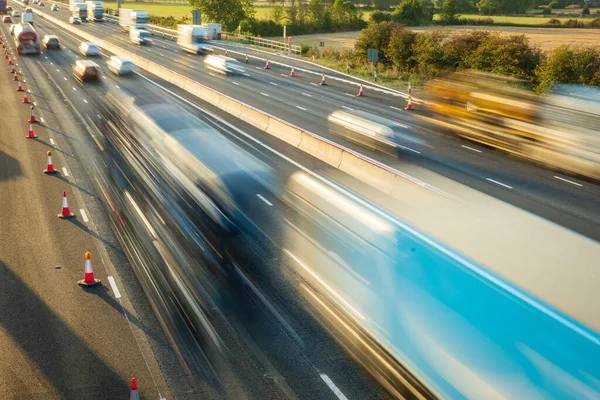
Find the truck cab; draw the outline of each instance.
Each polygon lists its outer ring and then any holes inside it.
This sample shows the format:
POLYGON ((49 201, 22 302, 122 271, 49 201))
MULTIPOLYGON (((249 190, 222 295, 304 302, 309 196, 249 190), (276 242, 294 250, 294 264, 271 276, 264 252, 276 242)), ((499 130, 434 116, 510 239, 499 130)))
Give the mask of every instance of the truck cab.
POLYGON ((129 33, 130 41, 133 43, 140 45, 148 45, 152 43, 151 34, 150 32, 144 29, 136 29, 132 28, 129 33))

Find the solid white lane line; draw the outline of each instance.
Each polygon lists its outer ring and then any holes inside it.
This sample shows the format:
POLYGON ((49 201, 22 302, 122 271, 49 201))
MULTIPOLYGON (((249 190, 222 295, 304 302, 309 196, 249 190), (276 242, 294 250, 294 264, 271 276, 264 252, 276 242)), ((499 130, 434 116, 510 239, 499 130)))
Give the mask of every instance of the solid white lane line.
POLYGON ((67 169, 64 167, 62 167, 63 173, 65 176, 69 176, 67 169))
POLYGON ((268 94, 261 92, 261 95, 268 97, 270 97, 268 94))
POLYGON ((108 280, 116 298, 118 299, 121 298, 121 295, 119 290, 113 277, 112 276, 108 276, 108 280))
POLYGON ((75 91, 78 90, 74 87, 71 88, 75 91))
POLYGON ((88 222, 89 221, 84 209, 80 209, 80 212, 84 221, 84 222, 88 222))
POLYGON ((348 400, 347 398, 335 384, 326 374, 320 374, 321 379, 322 379, 337 397, 341 400, 348 400))
POLYGON ((303 92, 302 95, 309 97, 312 97, 312 95, 308 94, 303 92))
POLYGON ((461 147, 474 151, 478 153, 481 153, 482 151, 468 146, 462 145, 461 146, 461 147))
POLYGON ((392 123, 397 126, 399 126, 406 129, 410 128, 406 125, 396 122, 392 123))
POLYGON ((295 107, 304 111, 307 111, 307 109, 300 106, 297 106, 295 107))
POLYGON ((239 86, 239 83, 235 82, 232 82, 232 84, 239 86))
POLYGON ((82 100, 87 104, 89 102, 85 99, 82 100))
POLYGON ((272 206, 273 204, 260 194, 257 194, 257 197, 267 204, 268 206, 272 206))
POLYGON ((557 176, 554 176, 554 178, 577 186, 582 187, 583 185, 573 181, 557 176))
POLYGON ((249 77, 250 75, 246 73, 245 73, 242 75, 249 77))
POLYGON ((501 186, 511 189, 513 189, 513 187, 500 182, 489 178, 486 178, 486 180, 487 180, 501 186))
POLYGON ((348 110, 353 111, 353 109, 349 107, 345 106, 342 106, 342 108, 344 108, 348 110))
POLYGON ((271 84, 275 86, 278 86, 278 84, 273 82, 268 82, 271 84))
POLYGON ((55 145, 54 139, 53 138, 49 138, 49 142, 50 141, 52 145, 55 145))
POLYGON ((354 97, 354 95, 349 93, 343 93, 348 96, 354 97))
POLYGON ((403 111, 403 109, 396 107, 392 106, 388 106, 391 108, 399 111, 403 111))

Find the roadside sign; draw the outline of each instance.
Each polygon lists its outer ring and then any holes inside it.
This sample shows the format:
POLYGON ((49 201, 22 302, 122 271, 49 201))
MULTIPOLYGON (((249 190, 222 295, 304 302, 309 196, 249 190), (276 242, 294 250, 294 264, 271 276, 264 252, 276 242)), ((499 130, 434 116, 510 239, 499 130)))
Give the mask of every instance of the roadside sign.
POLYGON ((325 42, 324 41, 320 41, 319 46, 320 47, 324 47, 325 46, 325 42))
POLYGON ((202 23, 201 10, 192 10, 192 24, 195 25, 201 25, 202 23))
POLYGON ((368 62, 372 62, 374 63, 378 61, 378 49, 368 49, 368 62))

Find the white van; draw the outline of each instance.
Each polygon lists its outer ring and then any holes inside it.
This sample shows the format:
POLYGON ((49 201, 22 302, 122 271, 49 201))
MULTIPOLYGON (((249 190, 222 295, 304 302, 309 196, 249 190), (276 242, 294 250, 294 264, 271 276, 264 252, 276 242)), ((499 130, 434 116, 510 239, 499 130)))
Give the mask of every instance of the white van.
POLYGON ((137 68, 135 64, 130 60, 125 57, 117 56, 112 56, 108 62, 107 60, 107 65, 108 69, 116 75, 125 75, 133 73, 137 68))
POLYGON ((221 56, 209 55, 204 59, 204 63, 207 68, 216 72, 224 74, 243 74, 245 70, 241 63, 234 59, 221 56))
POLYGON ((141 29, 130 29, 129 33, 130 41, 135 44, 141 45, 145 44, 148 45, 152 43, 151 34, 149 31, 141 29))
POLYGON ((96 56, 100 55, 100 50, 99 46, 91 42, 82 42, 79 48, 80 53, 84 56, 96 56))

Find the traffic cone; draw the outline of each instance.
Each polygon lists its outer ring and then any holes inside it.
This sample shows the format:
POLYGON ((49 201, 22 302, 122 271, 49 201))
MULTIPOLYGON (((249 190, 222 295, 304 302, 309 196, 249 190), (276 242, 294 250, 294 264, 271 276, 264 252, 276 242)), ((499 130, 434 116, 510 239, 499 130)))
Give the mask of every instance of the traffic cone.
POLYGON ((225 49, 225 51, 224 56, 227 57, 228 55, 228 49, 225 49))
POLYGON ((364 96, 363 87, 362 83, 361 85, 360 83, 359 92, 357 96, 361 96, 360 97, 364 96))
POLYGON ((18 80, 18 77, 16 69, 13 74, 13 80, 16 81, 18 80))
POLYGON ((26 90, 22 92, 24 93, 23 103, 27 104, 29 103, 28 94, 27 96, 27 92, 26 90))
POLYGON ((85 266, 84 279, 77 282, 79 285, 84 287, 88 287, 97 285, 101 283, 101 281, 95 278, 94 275, 91 262, 92 256, 91 252, 85 252, 85 266))
POLYGON ((174 39, 174 38, 171 34, 170 41, 173 41, 174 39))
POLYGON ((33 127, 32 123, 30 121, 29 125, 29 129, 28 134, 26 137, 27 138, 36 138, 38 137, 34 134, 33 127))
POLYGON ((291 68, 291 70, 290 77, 294 77, 296 76, 295 73, 295 69, 293 65, 291 68))
POLYGON ((413 110, 412 103, 411 95, 409 94, 407 98, 407 107, 406 105, 405 110, 413 110))
POLYGON ((16 71, 14 67, 15 66, 11 67, 11 69, 10 73, 14 74, 16 71))
POLYGON ((245 63, 248 63, 248 57, 246 53, 245 58, 245 63))
POLYGON ((322 77, 320 84, 321 85, 327 85, 325 82, 325 75, 323 72, 322 77))
POLYGON ((267 58, 266 63, 266 64, 264 68, 265 69, 270 69, 269 62, 267 58))
POLYGON ((20 80, 18 80, 18 85, 16 90, 19 91, 23 91, 23 88, 20 80))
POLYGON ((51 156, 52 154, 51 150, 47 152, 48 159, 47 163, 47 167, 43 172, 47 174, 57 173, 59 171, 55 169, 54 169, 51 156))
POLYGON ((5 59, 9 59, 8 52, 5 52, 5 59))
POLYGON ((75 217, 75 214, 71 213, 69 209, 67 200, 66 191, 64 191, 63 194, 63 198, 62 213, 57 215, 60 218, 70 218, 75 217))
POLYGON ((8 65, 13 65, 13 61, 12 58, 9 58, 8 65))
POLYGON ((131 385, 130 400, 140 400, 140 396, 138 391, 137 388, 137 384, 135 378, 132 378, 131 381, 131 385))
POLYGON ((30 111, 31 109, 30 118, 28 122, 31 124, 31 123, 35 123, 36 121, 36 119, 34 113, 34 106, 31 106, 30 111))

